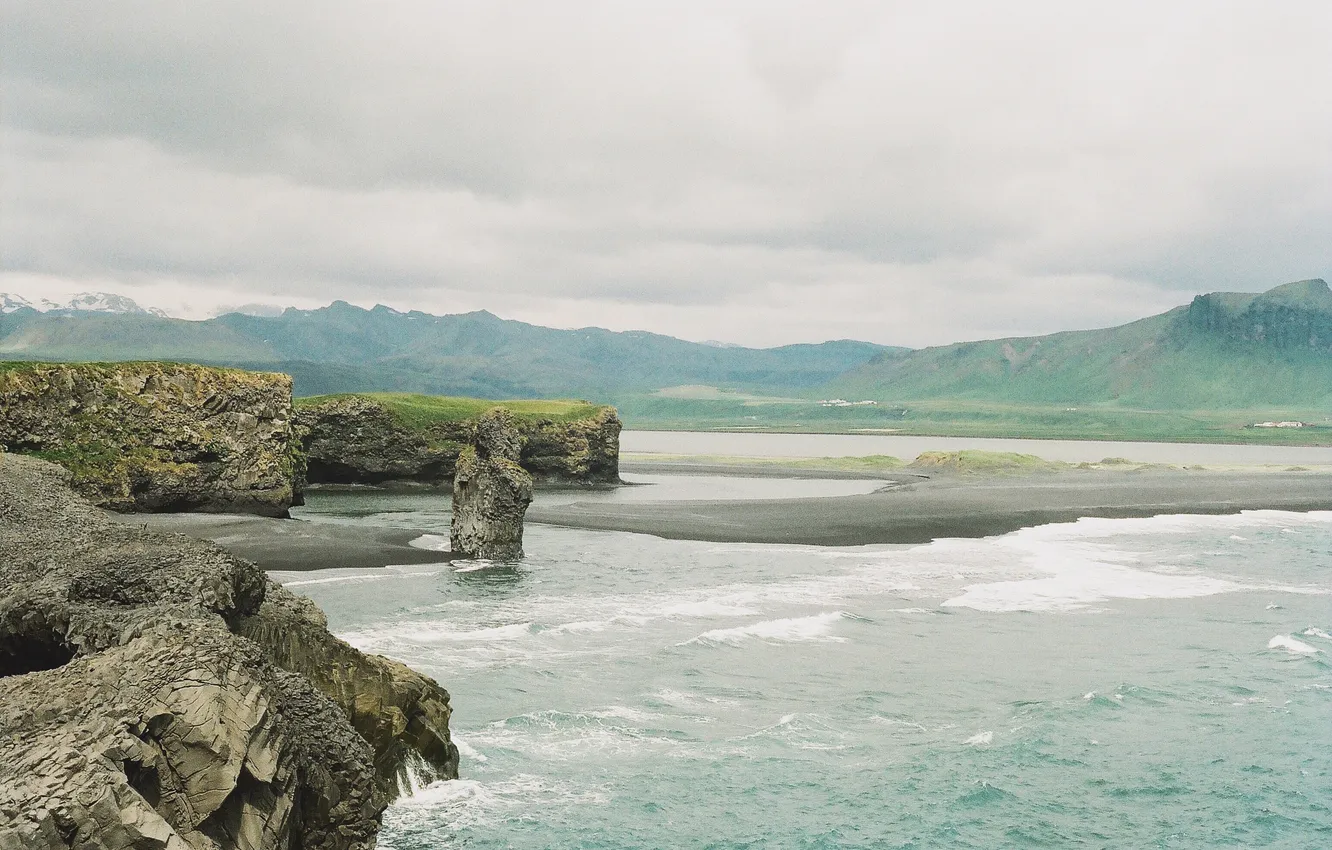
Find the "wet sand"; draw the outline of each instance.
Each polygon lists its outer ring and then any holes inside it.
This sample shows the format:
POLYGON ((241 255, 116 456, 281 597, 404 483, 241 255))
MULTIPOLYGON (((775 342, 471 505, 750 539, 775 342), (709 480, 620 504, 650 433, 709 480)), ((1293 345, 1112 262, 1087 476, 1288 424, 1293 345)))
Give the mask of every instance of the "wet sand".
POLYGON ((113 515, 117 520, 130 524, 145 525, 154 530, 211 540, 266 570, 304 571, 331 568, 377 568, 389 565, 410 565, 449 562, 452 554, 409 545, 424 533, 416 530, 282 519, 243 515, 190 513, 113 515))
POLYGON ((1134 471, 1079 470, 1016 476, 938 475, 925 480, 912 473, 884 474, 896 485, 872 494, 842 497, 738 502, 697 501, 601 505, 586 502, 529 510, 528 521, 568 527, 645 533, 667 538, 729 542, 834 545, 921 543, 944 537, 980 537, 1007 533, 1025 527, 1086 517, 1137 517, 1176 513, 1217 514, 1263 509, 1300 511, 1332 510, 1332 475, 1323 472, 1151 470, 1134 471))

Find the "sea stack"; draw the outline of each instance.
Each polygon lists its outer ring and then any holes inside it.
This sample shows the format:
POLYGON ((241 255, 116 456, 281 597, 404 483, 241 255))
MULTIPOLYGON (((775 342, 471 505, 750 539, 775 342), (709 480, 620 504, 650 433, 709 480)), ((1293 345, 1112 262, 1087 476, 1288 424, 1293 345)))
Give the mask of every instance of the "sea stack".
POLYGON ((520 465, 522 439, 512 413, 496 407, 483 415, 476 423, 472 444, 463 450, 458 459, 454 482, 451 531, 451 547, 454 552, 473 558, 496 560, 516 560, 523 556, 522 544, 524 515, 532 498, 532 478, 520 465))

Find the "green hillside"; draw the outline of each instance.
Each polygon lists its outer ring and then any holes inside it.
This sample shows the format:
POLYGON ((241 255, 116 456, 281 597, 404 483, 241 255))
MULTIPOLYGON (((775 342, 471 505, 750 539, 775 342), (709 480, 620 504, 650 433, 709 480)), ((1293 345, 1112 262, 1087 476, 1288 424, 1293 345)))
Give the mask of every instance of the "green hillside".
POLYGON ((398 312, 382 306, 369 310, 338 302, 318 310, 290 310, 274 318, 232 314, 201 322, 128 315, 49 315, 25 308, 0 317, 0 358, 69 361, 145 359, 188 361, 286 372, 294 377, 298 395, 383 391, 497 398, 590 398, 606 401, 680 384, 706 384, 771 392, 808 392, 885 350, 882 346, 850 340, 762 349, 711 346, 645 332, 614 332, 597 328, 561 330, 501 319, 486 312, 444 316, 398 312))
POLYGON ((906 352, 886 352, 831 382, 830 392, 899 404, 930 400, 980 401, 1016 405, 1112 405, 1151 410, 1250 410, 1296 406, 1304 410, 1332 410, 1332 293, 1321 279, 1284 285, 1261 295, 1222 293, 1198 296, 1190 305, 1116 328, 957 344, 906 352))

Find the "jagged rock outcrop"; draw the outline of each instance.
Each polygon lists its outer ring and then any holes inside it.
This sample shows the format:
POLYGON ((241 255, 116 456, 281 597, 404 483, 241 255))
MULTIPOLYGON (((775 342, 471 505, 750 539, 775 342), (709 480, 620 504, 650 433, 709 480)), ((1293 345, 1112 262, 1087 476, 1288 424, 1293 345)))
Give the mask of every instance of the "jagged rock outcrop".
POLYGON ((206 542, 114 522, 68 489, 69 472, 41 460, 0 453, 0 687, 0 850, 63 848, 122 850, 370 850, 404 759, 425 757, 443 777, 456 775, 457 755, 447 736, 448 696, 439 686, 388 660, 364 655, 328 634, 315 607, 268 582, 257 568, 206 542), (299 675, 307 665, 343 667, 343 671, 318 670, 340 685, 299 675))
POLYGON ((453 492, 451 535, 451 550, 469 557, 496 560, 514 560, 522 557, 523 519, 532 498, 532 477, 518 464, 522 440, 511 413, 499 407, 484 414, 476 424, 474 442, 461 453, 458 460, 453 492))
POLYGON ((450 695, 430 679, 391 659, 363 654, 329 633, 325 616, 310 599, 294 595, 280 586, 270 584, 263 603, 256 613, 239 617, 237 631, 262 646, 270 659, 285 670, 301 674, 338 705, 360 735, 373 746, 375 771, 397 794, 408 790, 405 772, 410 764, 437 778, 458 778, 459 752, 449 737, 450 695))
POLYGON ((298 503, 302 460, 292 432, 291 379, 286 376, 181 364, 151 363, 91 364, 8 364, 0 364, 0 449, 34 455, 60 463, 72 472, 74 486, 96 504, 119 511, 213 511, 285 516, 293 503, 298 503))
MULTIPOLYGON (((323 398, 298 406, 295 426, 308 462, 308 481, 317 484, 381 484, 389 482, 413 482, 439 486, 452 482, 460 453, 472 441, 476 418, 443 418, 426 422, 409 422, 373 396, 354 395, 323 398)), ((621 423, 613 407, 590 407, 588 415, 570 419, 532 418, 514 419, 522 438, 519 462, 537 481, 554 484, 590 485, 619 483, 619 442, 621 423)))

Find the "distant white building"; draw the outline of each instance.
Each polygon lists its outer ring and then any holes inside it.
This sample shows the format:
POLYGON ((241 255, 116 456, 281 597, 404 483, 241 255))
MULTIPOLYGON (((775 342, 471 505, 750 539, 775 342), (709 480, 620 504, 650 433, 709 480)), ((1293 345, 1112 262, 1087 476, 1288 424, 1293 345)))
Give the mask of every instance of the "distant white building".
POLYGON ((817 402, 824 407, 839 407, 868 406, 877 405, 877 401, 871 400, 851 401, 843 399, 828 399, 817 402))
POLYGON ((1255 423, 1250 427, 1269 428, 1301 428, 1307 425, 1300 421, 1267 421, 1265 422, 1255 423))

